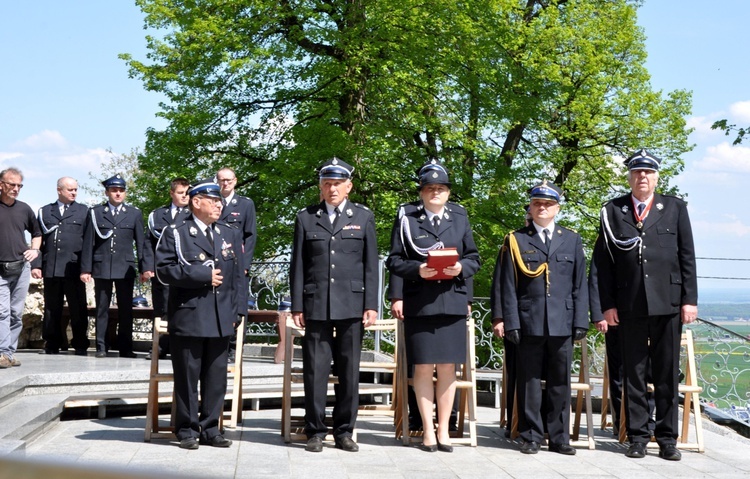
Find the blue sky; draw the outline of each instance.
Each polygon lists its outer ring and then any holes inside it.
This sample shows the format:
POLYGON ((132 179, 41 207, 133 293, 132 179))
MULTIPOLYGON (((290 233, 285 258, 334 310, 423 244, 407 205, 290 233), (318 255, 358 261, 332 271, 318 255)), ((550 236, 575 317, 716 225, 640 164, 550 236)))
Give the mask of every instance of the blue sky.
MULTIPOLYGON (((0 0, 0 167, 17 166, 24 170, 26 186, 19 197, 35 208, 55 199, 55 182, 59 176, 69 175, 91 185, 90 173, 99 178, 99 165, 109 159, 108 148, 119 154, 144 145, 146 128, 165 126, 156 116, 160 95, 144 91, 141 82, 128 78, 126 65, 116 55, 127 52, 142 60, 146 55, 142 14, 131 0, 34 0, 18 1, 0 0)), ((750 141, 747 146, 731 147, 731 139, 709 129, 712 122, 723 117, 741 125, 750 125, 750 65, 742 51, 747 37, 750 2, 743 0, 711 2, 704 0, 647 0, 639 12, 639 22, 647 34, 648 65, 654 88, 666 91, 685 89, 693 91, 693 113, 687 123, 696 129, 689 139, 697 147, 685 157, 686 169, 675 182, 688 197, 698 256, 749 259, 750 219, 743 205, 750 181, 750 141)), ((750 262, 698 261, 698 276, 750 277, 750 262)), ((700 279, 700 288, 749 288, 750 281, 700 279)))

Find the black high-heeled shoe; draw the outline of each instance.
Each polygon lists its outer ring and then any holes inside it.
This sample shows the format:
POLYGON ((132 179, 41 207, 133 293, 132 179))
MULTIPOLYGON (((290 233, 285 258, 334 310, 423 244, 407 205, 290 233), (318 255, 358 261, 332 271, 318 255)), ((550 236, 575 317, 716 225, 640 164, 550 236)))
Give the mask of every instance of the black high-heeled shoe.
POLYGON ((438 449, 438 445, 429 445, 421 444, 418 446, 420 450, 427 452, 436 452, 438 449))
POLYGON ((442 444, 438 439, 437 444, 437 450, 441 451, 442 452, 452 453, 453 451, 453 447, 452 445, 448 445, 442 444))

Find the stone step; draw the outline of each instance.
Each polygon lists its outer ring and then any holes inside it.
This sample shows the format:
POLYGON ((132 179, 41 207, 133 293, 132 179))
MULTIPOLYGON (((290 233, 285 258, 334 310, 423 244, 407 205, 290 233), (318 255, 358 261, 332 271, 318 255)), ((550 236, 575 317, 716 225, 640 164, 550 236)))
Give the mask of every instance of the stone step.
POLYGON ((63 404, 68 394, 25 395, 17 398, 3 406, 0 410, 0 421, 4 425, 0 429, 0 454, 24 449, 27 442, 31 442, 57 423, 63 410, 63 404))

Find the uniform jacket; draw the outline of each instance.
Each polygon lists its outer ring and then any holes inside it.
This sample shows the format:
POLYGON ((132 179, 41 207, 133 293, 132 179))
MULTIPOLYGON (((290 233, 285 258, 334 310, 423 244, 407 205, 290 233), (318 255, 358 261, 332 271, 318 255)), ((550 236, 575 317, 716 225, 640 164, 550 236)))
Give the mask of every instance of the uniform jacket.
POLYGON ((236 229, 217 223, 212 224, 214 248, 192 217, 183 223, 164 229, 156 251, 156 272, 158 280, 169 287, 168 312, 170 334, 194 337, 222 337, 231 335, 234 331, 233 324, 243 312, 240 299, 243 271, 240 263, 241 239, 240 234, 236 229), (217 287, 212 286, 212 271, 221 268, 223 283, 217 287))
POLYGON ((457 204, 448 202, 437 233, 428 219, 420 201, 401 205, 392 231, 391 242, 391 251, 387 261, 387 266, 391 273, 390 291, 389 297, 398 298, 397 290, 401 288, 404 312, 406 317, 445 315, 466 315, 473 294, 471 279, 480 267, 480 259, 465 209, 457 204), (419 275, 420 265, 426 261, 426 257, 414 250, 407 238, 401 239, 402 217, 408 222, 410 237, 416 247, 427 248, 441 240, 446 248, 453 247, 457 249, 462 269, 461 273, 453 279, 439 280, 424 280, 419 275))
POLYGON ((361 318, 365 310, 377 310, 379 302, 378 289, 378 257, 374 217, 371 211, 362 205, 347 201, 334 231, 329 219, 324 202, 305 208, 297 214, 292 252, 290 282, 293 312, 303 312, 306 320, 335 320, 361 318))
POLYGON ((511 255, 508 238, 506 238, 502 252, 501 294, 502 310, 506 331, 521 329, 522 335, 537 336, 572 336, 574 328, 588 329, 588 289, 586 281, 586 263, 580 235, 556 224, 549 253, 533 225, 522 228, 511 233, 516 239, 523 262, 528 269, 534 271, 544 263, 548 263, 549 273, 549 292, 547 288, 545 274, 532 278, 521 272, 511 255))
POLYGON ((597 240, 594 259, 596 269, 598 292, 602 311, 617 307, 619 317, 635 317, 673 314, 679 312, 681 306, 687 304, 696 305, 698 301, 695 255, 691 226, 685 202, 675 197, 654 194, 652 205, 640 231, 636 228, 631 195, 619 197, 607 203, 604 207, 614 238, 622 240, 638 237, 642 239, 642 248, 635 247, 629 251, 622 251, 610 243, 607 248, 603 229, 597 240))
POLYGON ((134 253, 134 246, 137 252, 138 270, 142 272, 149 270, 144 268, 153 263, 151 248, 146 247, 142 215, 139 209, 123 203, 119 215, 113 215, 107 203, 90 208, 85 227, 81 263, 81 273, 91 273, 94 278, 105 279, 113 279, 134 278, 136 274, 136 257, 134 253))
MULTIPOLYGON (((146 240, 152 251, 156 250, 157 244, 164 228, 173 224, 181 224, 191 216, 190 210, 187 206, 183 208, 181 212, 176 214, 173 219, 171 212, 171 203, 166 206, 158 208, 150 213, 147 222, 145 234, 146 234, 146 240)), ((147 270, 154 271, 155 264, 147 265, 147 270)))
POLYGON ((254 202, 249 198, 239 195, 235 192, 231 200, 223 207, 221 215, 218 222, 227 224, 241 231, 243 242, 243 266, 244 270, 248 270, 252 261, 256 242, 257 242, 256 217, 254 202))
POLYGON ((37 216, 42 232, 41 256, 34 263, 34 268, 41 268, 43 277, 50 278, 60 278, 64 277, 78 279, 81 272, 80 265, 83 243, 84 229, 89 207, 76 202, 71 203, 61 216, 57 201, 42 207, 38 211, 37 216))

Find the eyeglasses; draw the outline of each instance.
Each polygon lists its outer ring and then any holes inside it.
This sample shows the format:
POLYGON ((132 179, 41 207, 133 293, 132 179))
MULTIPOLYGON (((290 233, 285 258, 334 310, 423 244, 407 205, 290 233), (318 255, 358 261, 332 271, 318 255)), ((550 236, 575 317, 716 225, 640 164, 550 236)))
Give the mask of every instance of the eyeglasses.
POLYGON ((14 183, 8 182, 4 180, 0 180, 1 181, 12 189, 14 188, 18 188, 20 190, 24 185, 20 183, 14 183))
POLYGON ((228 178, 221 179, 221 178, 217 180, 219 184, 220 183, 230 183, 236 180, 234 179, 236 178, 226 179, 228 178))

